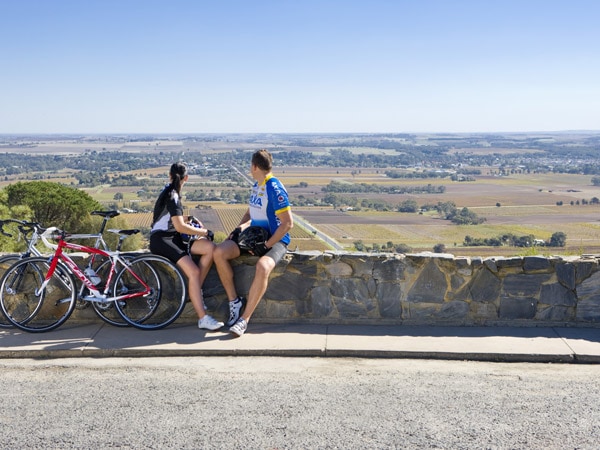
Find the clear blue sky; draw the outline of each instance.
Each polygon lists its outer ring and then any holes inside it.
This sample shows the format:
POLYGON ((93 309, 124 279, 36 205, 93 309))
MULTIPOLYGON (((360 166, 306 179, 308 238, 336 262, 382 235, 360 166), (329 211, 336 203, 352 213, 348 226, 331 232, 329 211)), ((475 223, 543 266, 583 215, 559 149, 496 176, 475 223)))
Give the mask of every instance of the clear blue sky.
POLYGON ((594 0, 265 0, 0 0, 0 133, 180 133, 265 132, 459 132, 600 130, 600 1, 594 0))

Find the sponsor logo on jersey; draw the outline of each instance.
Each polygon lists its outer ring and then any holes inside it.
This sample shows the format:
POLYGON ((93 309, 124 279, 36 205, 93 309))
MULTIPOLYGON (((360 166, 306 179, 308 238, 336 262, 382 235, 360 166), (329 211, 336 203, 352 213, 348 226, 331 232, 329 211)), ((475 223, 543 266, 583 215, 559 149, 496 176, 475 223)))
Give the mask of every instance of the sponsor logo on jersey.
POLYGON ((251 197, 249 202, 251 205, 258 206, 262 206, 262 200, 260 195, 256 196, 254 195, 252 196, 251 197))

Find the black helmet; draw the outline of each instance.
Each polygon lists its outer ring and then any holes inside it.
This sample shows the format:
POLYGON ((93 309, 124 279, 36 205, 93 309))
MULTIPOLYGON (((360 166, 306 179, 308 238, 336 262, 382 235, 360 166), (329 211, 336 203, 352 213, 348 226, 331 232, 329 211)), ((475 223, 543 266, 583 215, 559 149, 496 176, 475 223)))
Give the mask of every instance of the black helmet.
POLYGON ((270 237, 269 233, 265 228, 258 226, 250 226, 241 232, 238 239, 237 243, 240 249, 244 251, 254 251, 256 244, 266 242, 270 237))

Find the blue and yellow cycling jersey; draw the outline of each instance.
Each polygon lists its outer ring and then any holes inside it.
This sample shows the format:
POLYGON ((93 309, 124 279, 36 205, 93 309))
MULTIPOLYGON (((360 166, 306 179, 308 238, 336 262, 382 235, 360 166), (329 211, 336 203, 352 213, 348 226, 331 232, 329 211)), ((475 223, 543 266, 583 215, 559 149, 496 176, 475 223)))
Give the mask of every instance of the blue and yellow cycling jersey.
MULTIPOLYGON (((280 221, 276 214, 286 211, 290 209, 290 205, 287 192, 283 184, 270 173, 261 185, 255 182, 249 202, 249 208, 252 226, 260 226, 269 230, 271 236, 280 225, 280 221)), ((280 241, 287 246, 291 240, 288 232, 280 241)))

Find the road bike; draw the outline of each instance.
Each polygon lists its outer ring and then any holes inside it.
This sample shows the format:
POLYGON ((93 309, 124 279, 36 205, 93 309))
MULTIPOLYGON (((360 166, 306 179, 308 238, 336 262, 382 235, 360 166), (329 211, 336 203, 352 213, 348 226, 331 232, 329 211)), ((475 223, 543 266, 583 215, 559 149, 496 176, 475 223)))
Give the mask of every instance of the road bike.
POLYGON ((17 328, 30 332, 40 332, 52 330, 63 324, 72 314, 78 298, 75 279, 79 280, 86 289, 80 300, 94 303, 111 303, 123 320, 134 327, 145 330, 159 329, 167 326, 176 320, 184 309, 187 296, 185 279, 179 269, 166 258, 151 254, 143 254, 132 259, 124 258, 119 250, 110 251, 75 243, 71 240, 90 238, 89 234, 69 234, 51 226, 39 236, 46 246, 57 249, 51 257, 35 256, 25 258, 15 263, 5 272, 0 281, 0 307, 9 322, 17 328), (65 250, 77 251, 105 258, 106 270, 100 270, 93 275, 85 273, 73 260, 65 250), (57 239, 57 244, 50 243, 49 239, 57 239))
MULTIPOLYGON (((40 236, 45 229, 39 223, 35 222, 13 219, 0 220, 0 233, 9 237, 14 237, 4 229, 4 225, 16 224, 18 232, 18 239, 23 238, 27 245, 25 250, 19 254, 6 255, 0 258, 0 276, 15 262, 30 256, 44 256, 38 248, 40 236)), ((88 291, 84 284, 78 282, 76 309, 83 309, 92 304, 94 312, 104 321, 112 325, 121 327, 130 326, 116 310, 113 302, 92 302, 84 301, 83 296, 88 291)), ((110 219, 121 214, 115 210, 108 211, 92 211, 91 215, 102 216, 102 221, 98 233, 86 235, 89 239, 95 239, 93 248, 110 249, 104 239, 103 234, 110 219)), ((92 279, 98 272, 101 276, 109 267, 109 261, 98 255, 91 255, 83 269, 92 279)), ((119 235, 117 250, 121 250, 123 240, 127 237, 139 233, 139 230, 110 229, 106 231, 119 235)), ((0 313, 0 328, 12 327, 11 322, 0 313)), ((138 254, 120 253, 125 258, 132 258, 138 254)), ((55 250, 55 244, 51 248, 55 250)))

